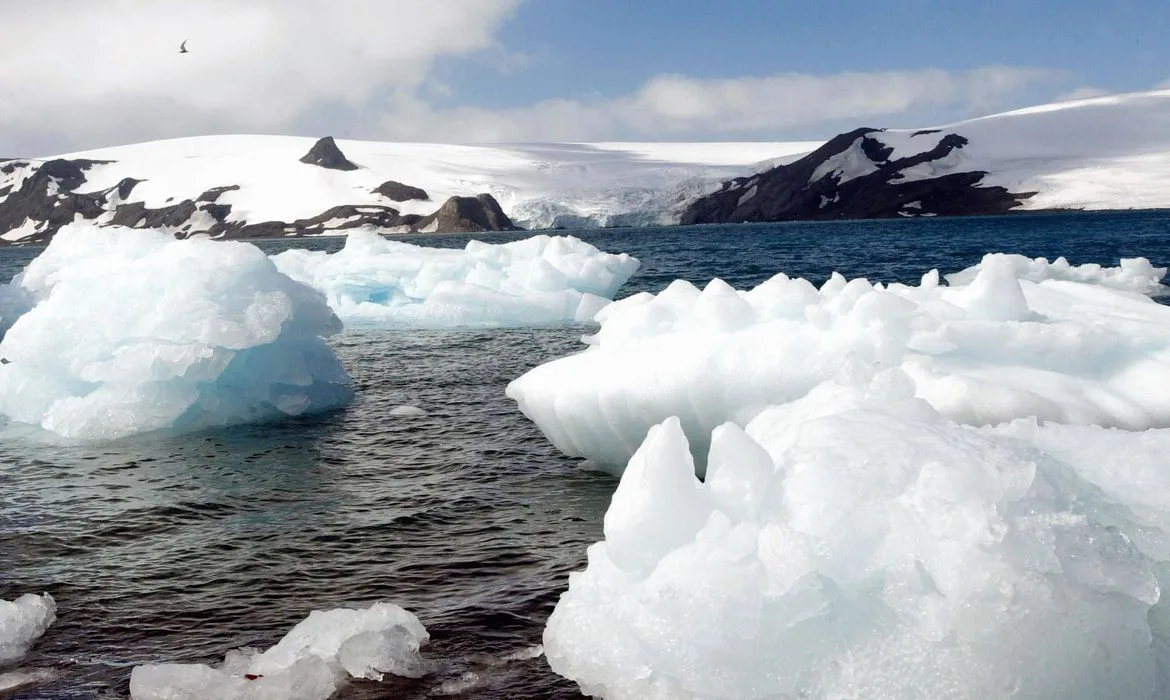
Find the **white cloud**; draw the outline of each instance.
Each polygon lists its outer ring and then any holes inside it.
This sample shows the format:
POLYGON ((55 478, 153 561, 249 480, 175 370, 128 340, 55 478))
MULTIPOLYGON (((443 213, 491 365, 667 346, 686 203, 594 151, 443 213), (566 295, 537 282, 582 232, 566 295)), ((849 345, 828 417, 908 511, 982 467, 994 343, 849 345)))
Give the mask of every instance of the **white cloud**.
POLYGON ((1092 86, 1085 85, 1057 96, 1054 101, 1058 102, 1079 100, 1092 98, 1110 94, 1110 92, 1106 90, 1092 86))
POLYGON ((0 151, 20 147, 10 134, 68 135, 68 141, 92 145, 101 140, 131 140, 225 128, 243 131, 280 129, 294 123, 303 113, 333 103, 352 110, 373 109, 383 96, 414 92, 426 79, 437 60, 489 50, 496 60, 520 61, 497 47, 493 36, 521 0, 185 0, 47 0, 6 2, 3 11, 4 39, 0 47, 0 133, 8 136, 0 151), (178 44, 187 38, 190 54, 179 55, 178 44))
POLYGON ((393 113, 384 120, 380 136, 401 139, 472 141, 583 140, 628 137, 656 139, 782 131, 813 127, 829 122, 863 122, 931 108, 957 107, 970 112, 987 112, 1001 106, 1004 100, 1028 87, 1065 77, 1062 73, 1046 69, 1002 67, 987 67, 958 73, 936 70, 889 72, 852 72, 827 75, 788 74, 707 81, 674 74, 653 78, 632 95, 581 100, 553 99, 518 109, 498 110, 469 107, 433 111, 424 101, 407 97, 398 102, 393 113))
POLYGON ((1170 78, 1156 85, 1154 89, 1170 89, 1170 78))
POLYGON ((882 125, 887 118, 937 109, 960 109, 972 113, 992 111, 1007 97, 1062 75, 1046 69, 991 66, 963 72, 936 70, 837 73, 829 75, 788 74, 711 80, 671 74, 653 77, 632 94, 573 99, 554 98, 511 110, 462 105, 436 64, 445 59, 470 57, 503 75, 522 72, 533 57, 500 44, 495 35, 523 0, 44 0, 24 3, 2 0, 5 36, 0 53, 0 156, 42 154, 194 134, 254 132, 467 142, 484 141, 705 138, 748 133, 778 134, 836 123, 882 125), (187 39, 190 54, 177 53, 181 40, 187 39))

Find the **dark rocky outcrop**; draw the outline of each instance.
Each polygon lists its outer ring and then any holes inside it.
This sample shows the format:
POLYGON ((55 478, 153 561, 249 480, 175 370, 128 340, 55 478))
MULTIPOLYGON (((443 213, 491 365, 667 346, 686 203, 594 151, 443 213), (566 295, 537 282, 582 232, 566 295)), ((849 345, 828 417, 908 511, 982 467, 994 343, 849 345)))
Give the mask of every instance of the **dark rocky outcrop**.
MULTIPOLYGON (((46 241, 61 227, 74 221, 77 216, 87 219, 95 218, 105 211, 105 194, 82 194, 71 191, 85 183, 85 171, 102 162, 82 159, 72 160, 57 159, 45 162, 21 182, 18 190, 8 185, 9 191, 0 204, 0 233, 11 231, 26 224, 31 219, 36 229, 21 242, 46 241)), ((6 174, 15 172, 14 168, 6 174)))
POLYGON ((877 218, 913 216, 1000 214, 1009 212, 1035 193, 1012 193, 1001 187, 980 186, 985 171, 952 172, 953 166, 939 168, 941 175, 930 177, 930 172, 916 172, 909 178, 906 170, 943 160, 969 143, 965 136, 933 130, 916 131, 910 138, 923 141, 923 151, 890 161, 894 149, 881 140, 879 129, 861 128, 837 136, 803 158, 752 176, 739 178, 724 183, 721 189, 692 203, 681 216, 682 224, 877 218))
POLYGON ((217 202, 219 197, 223 194, 230 191, 239 191, 240 185, 229 185, 212 188, 206 191, 198 197, 195 201, 213 203, 217 202))
POLYGON ((396 202, 402 202, 414 200, 418 200, 425 201, 431 199, 426 191, 420 188, 407 185, 393 180, 390 180, 383 183, 373 190, 373 192, 396 202))
POLYGON ((29 162, 13 159, 0 159, 0 174, 12 174, 17 168, 29 166, 29 162))
POLYGON ((506 215, 494 197, 486 193, 471 197, 451 197, 434 213, 421 219, 411 227, 417 230, 427 232, 470 232, 519 230, 506 215))
POLYGON ((349 171, 355 170, 359 167, 347 159, 330 135, 318 140, 306 155, 300 158, 300 162, 334 170, 349 171))
MULTIPOLYGON (((220 201, 225 193, 242 189, 233 184, 210 188, 193 198, 186 192, 167 197, 163 206, 152 208, 142 201, 128 201, 143 180, 126 176, 109 189, 85 193, 75 191, 86 183, 86 172, 94 166, 108 162, 57 159, 41 163, 26 161, 0 161, 0 173, 10 177, 0 187, 0 235, 21 227, 27 234, 18 243, 47 243, 62 226, 84 219, 97 224, 169 230, 179 239, 199 235, 230 239, 316 235, 367 227, 401 234, 419 230, 462 232, 516 229, 491 195, 451 198, 431 216, 402 215, 396 208, 378 204, 339 204, 311 217, 288 221, 260 221, 232 220, 233 204, 220 201)), ((376 190, 381 196, 426 199, 426 191, 390 180, 376 190)), ((0 239, 0 245, 15 242, 0 239)))

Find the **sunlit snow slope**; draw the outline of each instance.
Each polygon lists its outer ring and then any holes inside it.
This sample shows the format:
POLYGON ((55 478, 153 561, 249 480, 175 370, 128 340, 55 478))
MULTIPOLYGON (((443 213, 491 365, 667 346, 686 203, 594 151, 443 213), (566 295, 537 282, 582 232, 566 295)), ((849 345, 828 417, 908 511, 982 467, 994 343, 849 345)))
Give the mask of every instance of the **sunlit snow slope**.
MULTIPOLYGON (((198 211, 176 218, 176 233, 189 234, 214 224, 202 201, 231 206, 224 222, 302 222, 342 205, 390 207, 403 215, 429 215, 450 197, 491 193, 515 223, 526 228, 583 227, 674 223, 687 202, 718 187, 720 181, 794 158, 816 147, 818 142, 766 143, 676 143, 520 144, 497 146, 337 141, 337 145, 357 169, 333 170, 298 161, 313 146, 314 138, 275 136, 230 135, 184 138, 116 147, 38 159, 0 161, 0 207, 7 187, 11 197, 18 195, 23 183, 47 162, 59 160, 84 164, 83 184, 48 188, 52 197, 58 190, 99 197, 104 208, 137 202, 154 211, 188 200, 195 200, 198 211), (394 201, 374 191, 390 180, 424 190, 428 198, 394 201), (127 177, 137 181, 123 197, 117 188, 127 177)), ((9 241, 24 240, 45 229, 31 215, 26 222, 13 220, 0 237, 9 241)), ((325 230, 340 228, 344 221, 329 221, 325 230)))
POLYGON ((1006 213, 1011 210, 1170 208, 1170 90, 1108 96, 1040 106, 927 129, 885 130, 865 128, 841 134, 806 156, 763 173, 727 181, 720 190, 695 201, 682 215, 682 223, 705 223, 1006 213))

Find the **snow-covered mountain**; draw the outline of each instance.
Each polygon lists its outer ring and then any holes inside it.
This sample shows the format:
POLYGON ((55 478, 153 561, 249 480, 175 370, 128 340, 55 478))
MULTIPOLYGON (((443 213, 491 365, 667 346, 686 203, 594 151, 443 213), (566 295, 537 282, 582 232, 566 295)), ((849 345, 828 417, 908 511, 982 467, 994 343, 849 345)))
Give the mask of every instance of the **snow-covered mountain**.
POLYGON ((930 129, 908 130, 859 129, 839 135, 805 157, 756 175, 726 181, 719 191, 694 201, 683 214, 681 223, 702 223, 1005 213, 1013 210, 1170 208, 1170 90, 1108 96, 1033 107, 930 129))
POLYGON ((37 159, 0 160, 0 241, 43 242, 64 224, 78 220, 169 230, 181 236, 204 232, 223 237, 310 235, 369 225, 394 232, 505 229, 513 223, 526 228, 583 227, 674 223, 687 203, 716 188, 725 179, 799 157, 820 143, 575 143, 481 146, 322 140, 296 137, 235 135, 174 139, 37 159))
POLYGON ((210 136, 161 141, 37 159, 0 159, 0 242, 45 242, 62 226, 77 220, 169 231, 180 237, 201 233, 228 238, 324 234, 368 225, 384 232, 566 228, 606 226, 1002 213, 1016 210, 1170 208, 1170 90, 1102 97, 1033 107, 935 128, 908 130, 856 129, 823 142, 677 143, 570 143, 482 146, 321 140, 276 136, 210 136))

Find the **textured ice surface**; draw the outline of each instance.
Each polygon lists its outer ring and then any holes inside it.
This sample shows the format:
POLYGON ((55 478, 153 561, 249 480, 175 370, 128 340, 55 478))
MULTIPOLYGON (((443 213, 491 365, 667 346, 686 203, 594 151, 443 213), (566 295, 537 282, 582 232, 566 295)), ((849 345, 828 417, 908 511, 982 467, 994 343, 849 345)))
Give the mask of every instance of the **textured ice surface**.
POLYGON ((349 378, 324 338, 340 330, 340 322, 317 292, 281 274, 266 255, 250 244, 195 239, 180 241, 160 232, 75 225, 62 230, 51 244, 12 283, 35 303, 4 335, 0 349, 0 414, 73 438, 106 439, 159 429, 185 430, 302 415, 343 406, 351 397, 349 378))
POLYGON ((605 518, 604 541, 589 547, 587 570, 573 575, 545 630, 545 653, 553 670, 578 682, 587 693, 608 699, 903 698, 1166 698, 1168 617, 1159 596, 1167 577, 1170 488, 1164 459, 1170 448, 1170 430, 1129 432, 1090 426, 1047 426, 1028 419, 995 429, 956 425, 914 395, 914 383, 904 371, 894 368, 868 378, 826 382, 795 402, 764 410, 744 430, 730 423, 718 427, 711 438, 705 484, 695 479, 691 453, 677 418, 653 428, 625 471, 605 518))
MULTIPOLYGON (((1095 264, 1072 265, 1062 256, 1051 262, 1044 258, 1030 259, 1020 255, 1006 255, 1019 279, 1034 282, 1049 280, 1064 280, 1088 283, 1155 296, 1166 295, 1170 290, 1161 283, 1167 272, 1167 268, 1156 268, 1145 258, 1121 259, 1119 267, 1111 268, 1095 264)), ((971 283, 982 269, 981 264, 944 276, 949 285, 963 285, 971 283)))
POLYGON ((18 659, 26 653, 35 640, 41 637, 52 623, 56 620, 56 603, 48 593, 43 595, 27 594, 23 595, 10 602, 0 598, 0 664, 18 659))
POLYGON ((442 249, 422 247, 386 239, 372 231, 356 231, 348 236, 344 249, 334 254, 292 249, 272 257, 280 271, 325 293, 333 309, 348 323, 438 326, 507 326, 589 321, 637 269, 639 261, 625 254, 607 254, 572 236, 542 236, 496 245, 471 240, 464 249, 442 249))
POLYGON ((343 608, 326 611, 315 611, 295 627, 276 645, 264 652, 248 649, 229 652, 221 666, 215 668, 200 664, 166 664, 135 667, 131 674, 130 689, 133 700, 323 700, 333 695, 348 677, 381 680, 385 673, 408 677, 421 677, 427 669, 418 649, 427 642, 429 634, 414 615, 392 603, 378 603, 365 610, 343 608))
POLYGON ((1042 266, 1020 256, 987 255, 976 270, 959 273, 951 286, 940 285, 937 271, 925 275, 920 286, 876 285, 835 275, 821 287, 780 274, 745 293, 715 279, 702 290, 678 280, 657 295, 638 294, 614 303, 597 315, 602 325, 584 352, 541 365, 509 384, 507 392, 560 450, 619 473, 653 424, 678 415, 702 471, 711 430, 727 420, 743 426, 766 406, 797 400, 823 381, 840 375, 867 376, 883 368, 900 367, 912 378, 918 395, 951 420, 970 425, 994 424, 1028 416, 1068 424, 1093 424, 1134 429, 1170 426, 1170 393, 1162 390, 1170 381, 1170 309, 1126 288, 1150 291, 1162 273, 1140 259, 1122 262, 1122 268, 1068 267, 1059 262, 1042 266))

